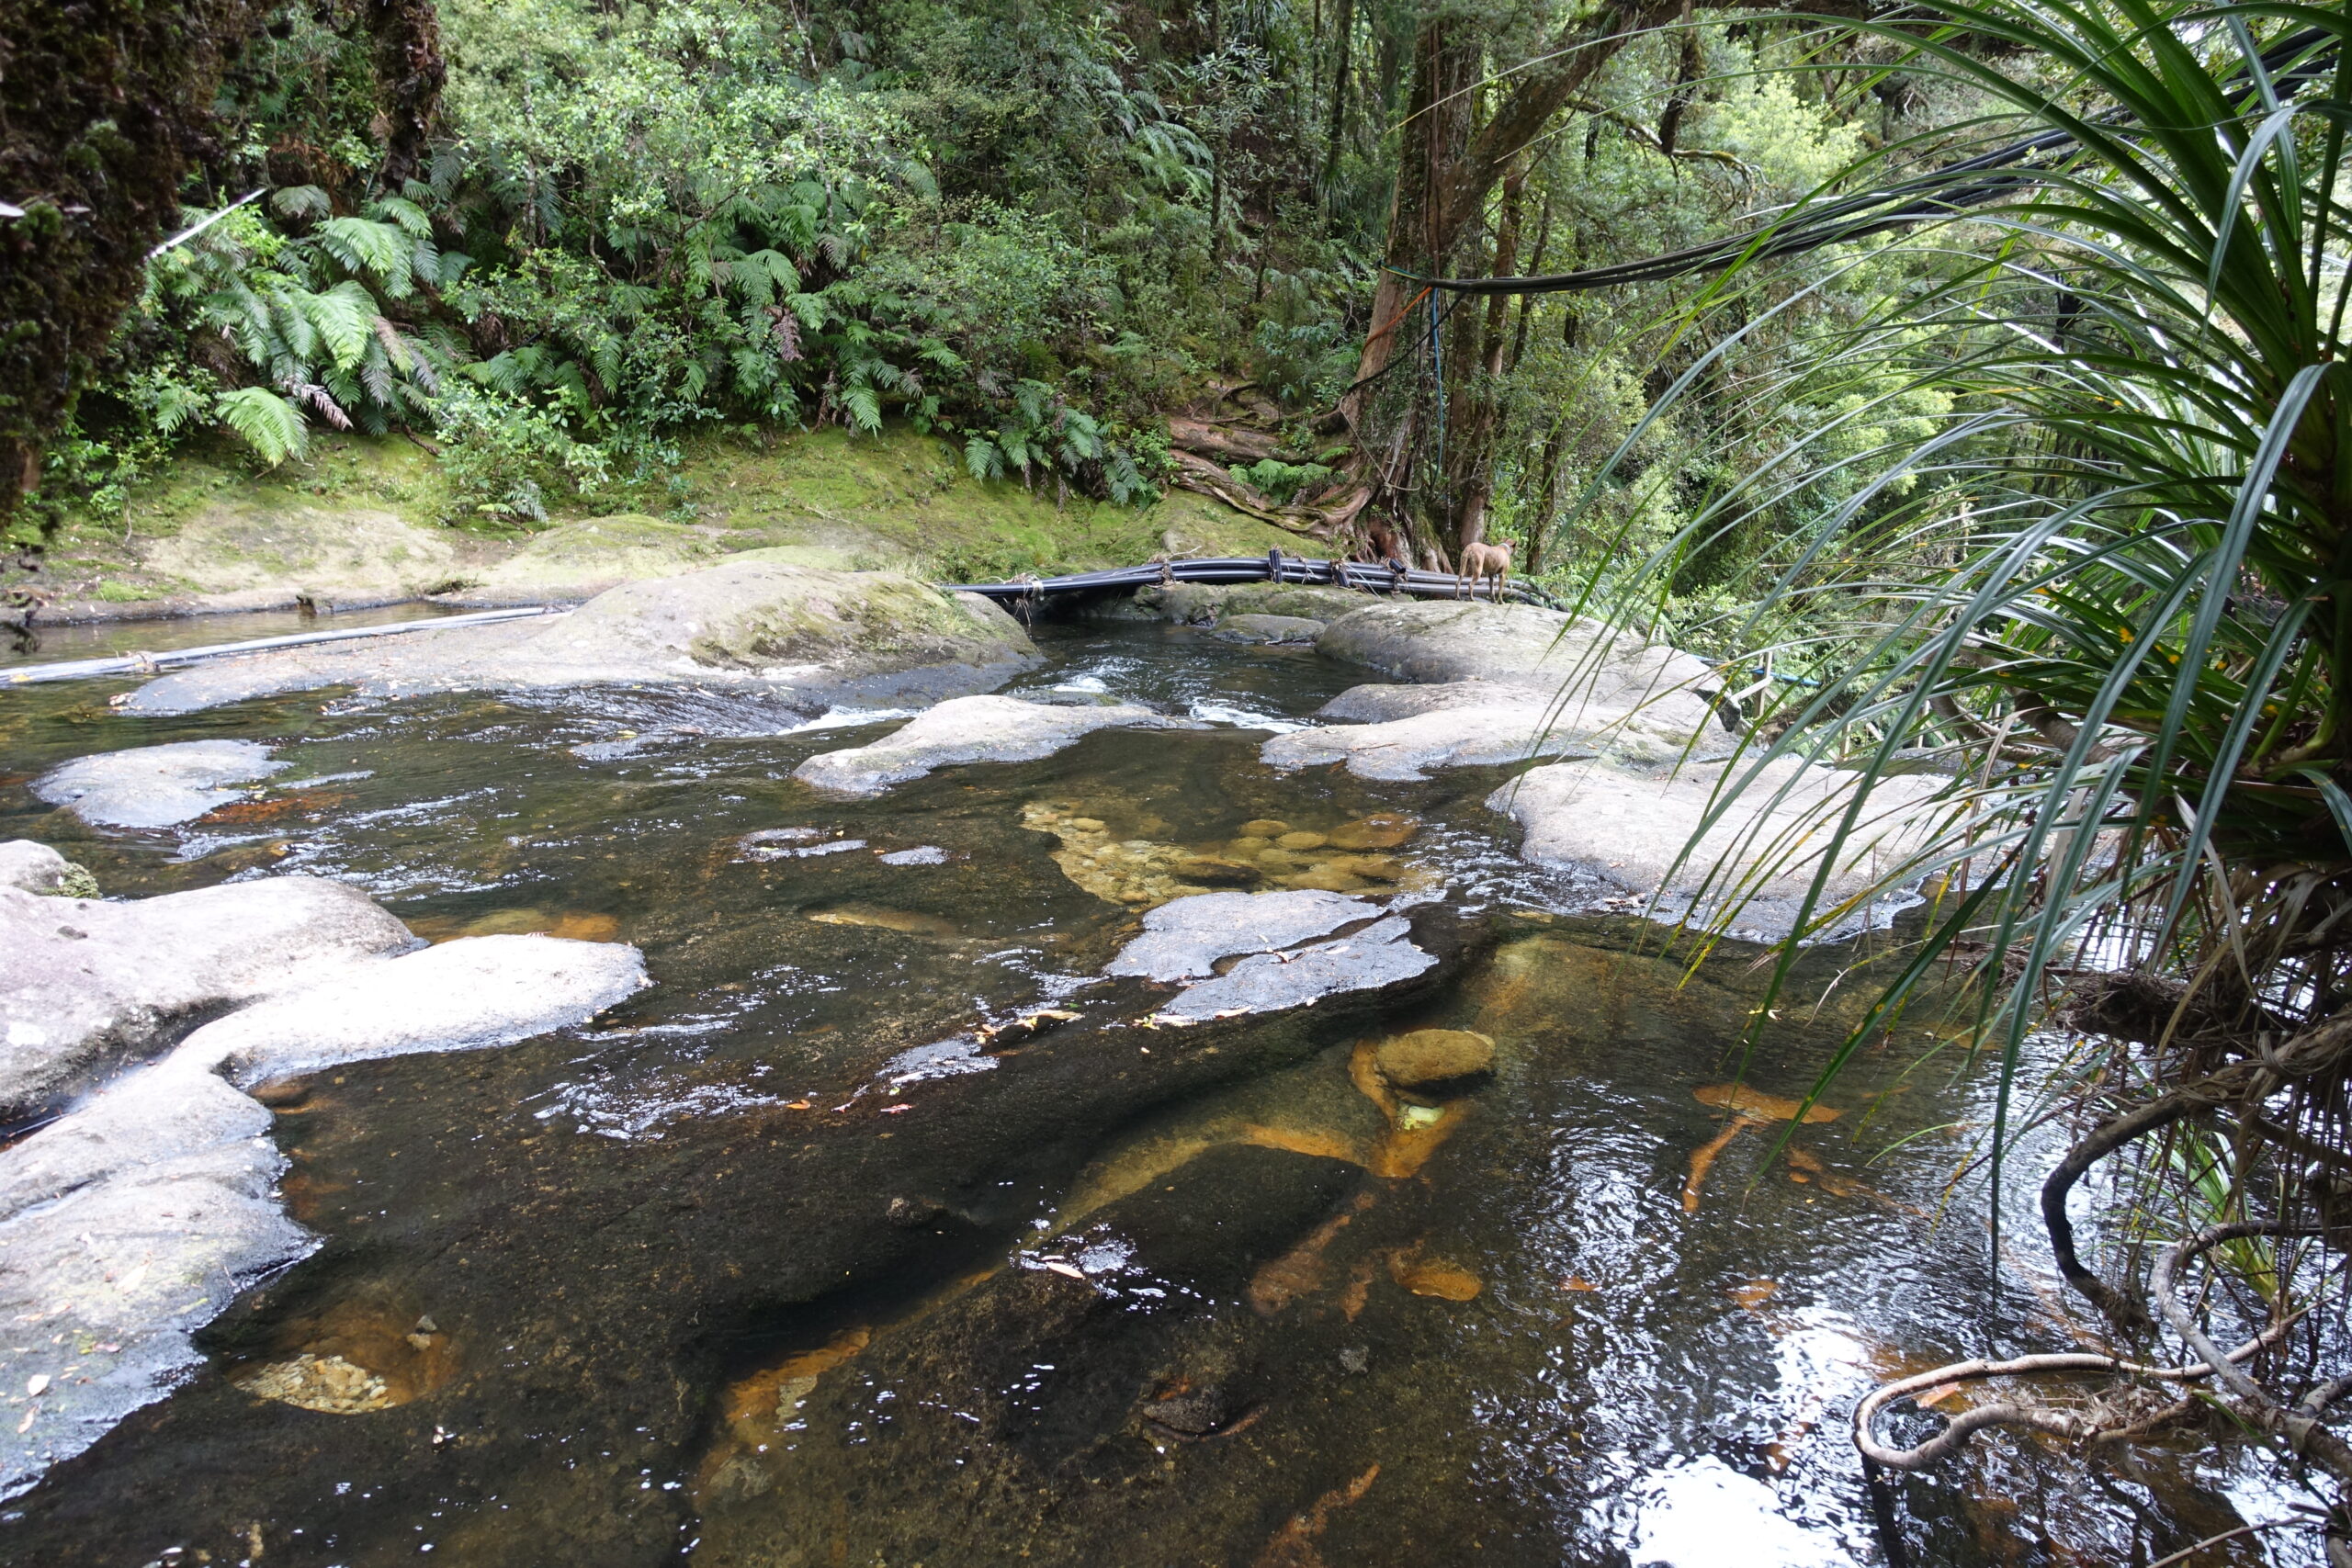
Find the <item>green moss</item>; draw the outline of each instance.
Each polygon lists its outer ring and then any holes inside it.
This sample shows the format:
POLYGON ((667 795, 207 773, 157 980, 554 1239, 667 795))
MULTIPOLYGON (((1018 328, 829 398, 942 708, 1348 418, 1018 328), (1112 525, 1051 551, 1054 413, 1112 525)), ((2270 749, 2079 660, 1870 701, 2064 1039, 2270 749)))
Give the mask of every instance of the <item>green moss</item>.
POLYGON ((100 601, 107 603, 130 603, 152 601, 166 597, 164 592, 154 588, 119 581, 110 581, 100 583, 94 595, 100 601))

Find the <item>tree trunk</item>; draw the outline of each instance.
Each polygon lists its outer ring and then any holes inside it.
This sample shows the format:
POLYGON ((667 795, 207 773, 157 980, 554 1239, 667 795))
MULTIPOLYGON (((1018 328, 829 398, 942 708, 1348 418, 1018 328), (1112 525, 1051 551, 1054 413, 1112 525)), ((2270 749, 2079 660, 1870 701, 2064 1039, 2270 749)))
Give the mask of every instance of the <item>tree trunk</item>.
POLYGON ((1650 0, 1616 0, 1588 23, 1555 37, 1541 64, 1509 75, 1510 88, 1484 124, 1474 123, 1475 89, 1482 78, 1482 50, 1467 19, 1441 17, 1425 21, 1416 38, 1412 78, 1379 280, 1355 383, 1340 402, 1340 415, 1356 442, 1356 474, 1383 487, 1378 504, 1400 522, 1393 463, 1378 464, 1373 455, 1387 445, 1383 429, 1412 400, 1392 386, 1369 386, 1409 344, 1409 315, 1425 290, 1424 277, 1447 275, 1447 264, 1498 183, 1515 166, 1552 118, 1632 36, 1674 10, 1650 0))
POLYGON ((434 0, 366 0, 363 20, 374 44, 374 65, 386 128, 380 178, 384 189, 397 196, 407 180, 416 177, 424 164, 446 75, 434 0))
POLYGON ((1328 202, 1341 151, 1351 73, 1351 44, 1354 28, 1353 0, 1336 0, 1337 54, 1322 179, 1328 202))
MULTIPOLYGON (((1483 332, 1476 361, 1457 373, 1453 398, 1459 430, 1448 455, 1445 491, 1453 502, 1452 531, 1454 555, 1484 539, 1486 521, 1492 496, 1495 440, 1501 412, 1501 387, 1510 298, 1498 294, 1487 298, 1483 332)), ((1505 178, 1490 270, 1492 276, 1512 276, 1516 271, 1527 160, 1524 155, 1514 163, 1505 178)))

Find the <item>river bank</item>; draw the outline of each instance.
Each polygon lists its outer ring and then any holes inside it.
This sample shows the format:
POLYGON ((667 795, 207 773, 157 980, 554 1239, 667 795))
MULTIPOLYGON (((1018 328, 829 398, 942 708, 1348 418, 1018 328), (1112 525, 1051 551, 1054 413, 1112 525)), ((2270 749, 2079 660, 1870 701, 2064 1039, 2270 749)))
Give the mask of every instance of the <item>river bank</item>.
MULTIPOLYGON (((836 570, 907 569, 936 581, 972 581, 1132 564, 1159 554, 1263 556, 1270 547, 1298 551, 1299 537, 1192 491, 1171 490, 1148 507, 1124 507, 1009 480, 974 480, 947 443, 896 426, 875 437, 838 431, 713 436, 689 446, 673 475, 641 484, 618 483, 553 507, 544 522, 463 513, 433 455, 405 439, 322 436, 309 459, 258 472, 250 459, 230 452, 183 455, 131 491, 118 514, 76 516, 52 542, 37 572, 0 568, 0 606, 12 596, 37 598, 33 626, 295 609, 334 614, 423 601, 468 608, 580 600, 623 581, 674 574, 750 549, 784 550, 797 564, 836 570)), ((22 625, 24 606, 0 607, 0 623, 22 625)))

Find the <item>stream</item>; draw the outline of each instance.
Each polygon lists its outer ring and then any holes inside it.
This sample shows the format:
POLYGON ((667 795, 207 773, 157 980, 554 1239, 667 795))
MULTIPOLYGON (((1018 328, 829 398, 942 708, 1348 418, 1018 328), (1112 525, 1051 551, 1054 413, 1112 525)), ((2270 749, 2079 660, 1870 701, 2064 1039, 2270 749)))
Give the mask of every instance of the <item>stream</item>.
MULTIPOLYGON (((1984 1182, 1950 1183, 1996 1091, 1920 1019, 1856 1056, 1820 1121, 1726 1122, 1735 1102, 1784 1117, 1838 1044, 1870 984, 1871 947, 1815 950, 1749 1059, 1738 1048, 1763 980, 1753 948, 1675 959, 1656 927, 1592 910, 1592 889, 1528 867, 1486 800, 1505 771, 1464 768, 1414 784, 1261 767, 1257 744, 1363 677, 1305 650, 1231 647, 1183 626, 1067 623, 1039 628, 1048 662, 1007 690, 1148 703, 1204 728, 1100 731, 1042 761, 946 767, 868 801, 826 799, 790 777, 802 759, 888 732, 870 714, 803 723, 736 696, 619 691, 377 703, 312 693, 161 721, 110 711, 119 682, 0 689, 0 836, 49 841, 125 897, 295 872, 355 883, 428 940, 526 931, 639 945, 656 985, 590 1024, 505 1048, 357 1063, 268 1089, 290 1211, 322 1243, 282 1274, 245 1283, 200 1338, 205 1369, 0 1507, 0 1559, 13 1564, 1744 1564, 2136 1562, 2287 1508, 2295 1493, 2244 1452, 2182 1442, 2089 1462, 2052 1444, 1996 1433, 1943 1472, 1866 1486, 1846 1422, 1870 1385, 1962 1356, 2075 1348, 2030 1205, 2034 1170, 2007 1178, 2000 1249, 1984 1182), (1034 1022, 1126 994, 1101 978, 1171 857, 1250 853, 1283 837, 1357 844, 1396 863, 1354 872, 1439 932, 1426 984, 1193 1031, 1034 1022), (170 831, 100 832, 32 797, 33 777, 90 752, 211 737, 261 739, 294 763, 254 797, 170 831), (1414 1104, 1366 1067, 1377 1041, 1424 1027, 1477 1032, 1496 1043, 1492 1077, 1414 1104)), ((302 629, 290 615, 52 635, 40 660, 302 629)), ((2198 1563, 2288 1562, 2273 1536, 2213 1549, 2198 1563)), ((1890 1430, 1917 1441, 1938 1419, 1904 1406, 1890 1430)))

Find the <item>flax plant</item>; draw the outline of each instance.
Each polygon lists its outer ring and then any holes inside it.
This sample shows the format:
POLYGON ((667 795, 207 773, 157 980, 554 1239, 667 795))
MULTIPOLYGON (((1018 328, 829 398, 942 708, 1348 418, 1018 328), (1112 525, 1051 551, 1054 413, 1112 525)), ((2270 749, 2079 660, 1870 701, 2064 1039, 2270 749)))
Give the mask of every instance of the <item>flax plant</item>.
MULTIPOLYGON (((2352 1016, 2352 378, 2344 328, 2352 290, 2351 118, 2342 7, 2109 0, 1968 0, 1860 28, 1904 51, 1903 70, 1939 73, 2002 106, 1984 129, 2042 141, 2000 189, 1868 244, 1905 248, 1919 288, 1819 351, 1786 385, 1870 373, 1889 397, 1932 391, 1947 410, 1931 438, 1840 455, 1842 500, 1808 508, 1808 455, 1837 441, 1833 421, 1713 498, 1640 577, 1650 600, 1617 599, 1623 615, 1659 614, 1676 565, 1728 530, 1766 519, 1783 531, 1775 576, 1719 640, 1810 682, 1766 697, 1718 791, 1707 827, 1789 784, 1781 758, 1841 770, 1851 786, 1802 829, 1770 818, 1710 874, 1717 933, 1768 870, 1811 866, 1813 894, 1774 970, 1777 990, 1804 940, 1849 927, 1862 906, 1902 890, 1927 899, 1919 936, 1889 963, 1874 1009, 1814 1092, 1861 1045, 1964 971, 1977 1043, 1999 1068, 1994 1174, 2027 1115, 2033 1032, 2056 1025, 2118 1043, 2070 1086, 2086 1129, 2043 1190, 2042 1213, 2064 1274, 2137 1344, 2154 1325, 2134 1269, 2110 1255, 2102 1274, 2077 1257, 2066 1198, 2094 1163, 2150 1135, 2212 1140, 2193 1183, 2177 1157, 2139 1156, 2132 1209, 2163 1253, 2147 1289, 2195 1360, 2201 1333, 2170 1290, 2180 1270, 2269 1258, 2245 1236, 2298 1235, 2321 1223, 2345 1174, 2352 1016), (1949 780, 1894 871, 1859 898, 1825 897, 1830 874, 1894 795, 1886 781, 1926 771, 1949 780)), ((1698 334, 1735 309, 1739 325, 1666 394, 1654 420, 1704 383, 1711 360, 1795 295, 1763 243, 1703 288, 1686 322, 1698 334)), ((2352 1478, 2352 1451, 2276 1391, 2221 1375, 2237 1416, 2352 1478)))

